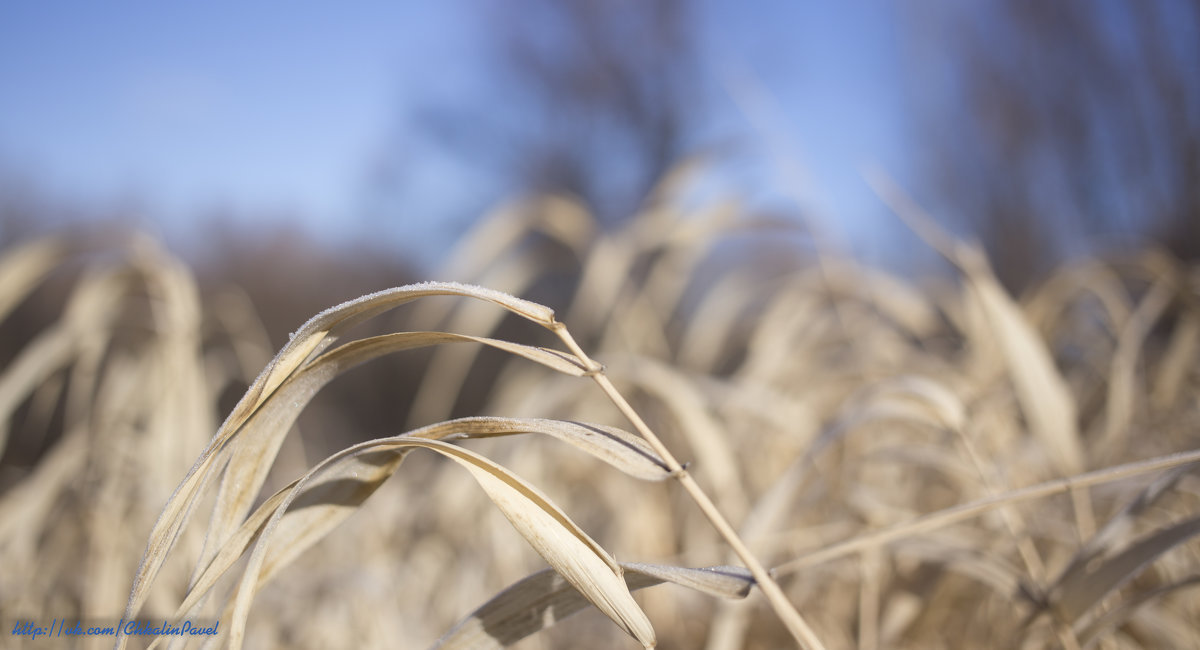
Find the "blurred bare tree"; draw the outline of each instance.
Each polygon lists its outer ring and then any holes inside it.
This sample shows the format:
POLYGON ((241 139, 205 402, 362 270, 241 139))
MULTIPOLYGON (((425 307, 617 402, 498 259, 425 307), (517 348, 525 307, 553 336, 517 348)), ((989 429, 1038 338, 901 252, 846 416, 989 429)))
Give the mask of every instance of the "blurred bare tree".
MULTIPOLYGON (((482 57, 469 88, 457 96, 428 94, 423 107, 403 118, 401 141, 389 147, 372 183, 382 209, 375 211, 384 220, 409 213, 419 194, 443 179, 429 177, 429 167, 449 163, 456 177, 474 178, 456 197, 458 205, 448 209, 446 192, 435 193, 428 212, 466 225, 505 198, 527 194, 564 194, 577 198, 604 225, 613 226, 635 214, 653 186, 695 146, 704 111, 695 49, 692 7, 689 0, 508 0, 487 5, 482 57)), ((521 296, 565 308, 581 276, 577 259, 556 242, 533 235, 521 244, 524 258, 539 258, 547 269, 532 286, 520 288, 521 296)), ((455 416, 479 412, 505 357, 486 350, 479 355, 455 409, 455 416)), ((493 335, 534 344, 526 323, 510 318, 493 335)))
POLYGON ((1200 256, 1200 3, 1193 1, 1112 0, 1108 2, 1017 0, 962 8, 947 4, 945 15, 923 15, 915 23, 918 39, 939 42, 917 61, 919 74, 931 75, 929 88, 918 96, 931 190, 944 209, 975 225, 1006 284, 1020 289, 1058 258, 1087 251, 1099 239, 1127 237, 1156 239, 1186 258, 1200 256), (943 33, 930 32, 940 18, 943 33))
POLYGON ((487 72, 496 87, 487 106, 432 106, 419 117, 449 150, 465 161, 482 166, 506 190, 565 192, 578 196, 604 220, 611 222, 630 214, 654 182, 686 152, 692 130, 700 123, 701 104, 687 0, 518 0, 493 6, 492 27, 494 56, 487 72))

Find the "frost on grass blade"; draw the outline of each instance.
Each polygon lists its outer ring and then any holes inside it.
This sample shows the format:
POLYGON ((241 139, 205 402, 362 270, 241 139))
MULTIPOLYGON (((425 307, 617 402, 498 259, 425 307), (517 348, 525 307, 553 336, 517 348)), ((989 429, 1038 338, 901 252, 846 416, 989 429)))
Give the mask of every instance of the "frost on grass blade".
POLYGON ((480 438, 512 435, 516 433, 540 433, 548 435, 573 446, 636 478, 651 481, 663 481, 671 476, 666 464, 643 439, 616 427, 550 419, 525 419, 486 417, 475 417, 455 420, 416 430, 409 434, 415 437, 432 437, 430 433, 437 432, 450 425, 464 438, 480 438))
POLYGON ((231 417, 242 418, 308 359, 328 348, 341 333, 352 327, 401 305, 423 297, 440 296, 454 296, 469 297, 494 303, 512 312, 546 327, 555 325, 554 311, 548 307, 488 288, 451 282, 429 282, 398 287, 368 294, 324 310, 313 317, 292 334, 289 341, 254 383, 231 417))

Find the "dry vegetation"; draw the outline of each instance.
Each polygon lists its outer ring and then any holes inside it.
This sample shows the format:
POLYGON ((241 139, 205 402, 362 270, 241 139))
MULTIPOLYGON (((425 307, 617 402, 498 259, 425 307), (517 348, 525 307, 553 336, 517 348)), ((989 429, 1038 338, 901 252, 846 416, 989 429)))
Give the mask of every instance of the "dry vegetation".
POLYGON ((1059 271, 1019 302, 1004 292, 975 248, 947 239, 883 180, 880 194, 959 270, 956 284, 921 288, 823 252, 804 265, 770 253, 793 226, 746 217, 735 203, 687 201, 687 175, 680 173, 620 232, 604 232, 576 205, 555 197, 526 202, 491 215, 462 245, 440 277, 470 283, 413 285, 364 296, 316 315, 273 357, 253 308, 234 291, 202 295, 186 268, 148 241, 99 249, 59 239, 15 246, 0 261, 0 319, 73 267, 79 272, 58 316, 19 342, 0 375, 0 606, 5 620, 141 616, 221 621, 220 644, 248 647, 429 647, 585 648, 632 647, 656 637, 661 648, 787 648, 810 632, 825 648, 1200 648, 1200 477, 1200 273, 1156 252, 1089 260, 1059 271), (296 419, 323 386, 360 363, 406 364, 425 347, 413 408, 392 414, 391 436, 372 440, 334 420, 296 436, 296 419), (745 569, 755 557, 772 570, 785 599, 770 603, 745 569), (229 386, 251 386, 231 413, 219 413, 218 398, 229 386), (587 606, 571 584, 600 607, 518 640, 587 606), (478 417, 455 418, 465 390, 478 417), (541 294, 557 311, 515 297, 541 294), (472 615, 481 602, 532 576, 472 615), (316 438, 345 449, 329 456, 316 438))

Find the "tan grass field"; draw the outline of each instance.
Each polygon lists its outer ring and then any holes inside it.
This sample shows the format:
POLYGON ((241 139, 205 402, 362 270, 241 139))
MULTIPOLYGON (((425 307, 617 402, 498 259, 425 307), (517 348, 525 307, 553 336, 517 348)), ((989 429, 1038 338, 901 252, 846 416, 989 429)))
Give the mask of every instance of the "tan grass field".
MULTIPOLYGON (((694 205, 681 172, 621 229, 605 233, 581 207, 561 198, 535 199, 496 211, 465 239, 436 282, 365 293, 302 322, 282 350, 270 349, 253 307, 234 290, 204 296, 186 267, 151 241, 138 238, 101 246, 61 238, 17 244, 0 258, 0 320, 70 267, 80 269, 56 318, 41 325, 0 372, 0 447, 40 448, 34 455, 11 449, 0 474, 0 607, 4 621, 140 617, 220 622, 215 647, 564 648, 660 647, 665 648, 1200 648, 1200 271, 1152 250, 1085 260, 1059 270, 1019 301, 1002 289, 976 247, 949 239, 884 179, 875 184, 895 210, 958 269, 954 281, 918 286, 826 251, 797 262, 770 245, 797 226, 748 217, 735 200, 694 205), (416 348, 428 348, 412 410, 389 416, 393 431, 379 438, 327 419, 300 437, 294 424, 324 386, 360 364, 412 364, 416 348), (218 405, 223 390, 250 385, 232 412, 218 405), (484 408, 464 419, 454 409, 465 391, 484 408), (521 299, 537 290, 554 304, 521 299)), ((29 639, 0 628, 0 647, 76 647, 55 639, 29 639)), ((152 637, 78 639, 79 647, 146 646, 152 637)))

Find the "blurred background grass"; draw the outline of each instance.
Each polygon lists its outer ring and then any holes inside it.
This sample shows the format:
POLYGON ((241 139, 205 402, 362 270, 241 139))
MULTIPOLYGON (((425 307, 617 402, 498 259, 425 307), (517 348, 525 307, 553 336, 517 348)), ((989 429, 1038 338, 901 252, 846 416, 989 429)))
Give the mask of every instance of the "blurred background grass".
MULTIPOLYGON (((964 398, 1006 432, 1020 426, 1011 393, 994 388, 999 366, 969 312, 943 290, 952 269, 898 222, 860 177, 863 164, 879 163, 951 232, 982 243, 1003 286, 1019 297, 1081 404, 1080 425, 1097 438, 1110 421, 1152 423, 1171 435, 1126 445, 1133 458, 1194 445, 1193 365, 1167 362, 1178 346, 1195 342, 1194 263, 1200 248, 1200 3, 1180 2, 803 3, 639 2, 519 0, 331 9, 314 3, 248 8, 228 2, 177 10, 144 3, 0 6, 0 250, 48 233, 68 233, 73 254, 0 325, 0 367, 7 368, 59 315, 91 263, 148 255, 127 233, 149 230, 196 275, 204 354, 225 380, 209 411, 218 422, 261 366, 311 314, 368 291, 426 278, 475 280, 546 303, 632 382, 652 375, 644 359, 666 361, 703 386, 758 372, 798 403, 763 416, 782 430, 833 427, 871 385, 901 372, 927 373, 954 387, 968 374, 964 398), (1141 391, 1131 412, 1114 414, 1107 398, 1119 348, 1148 354, 1138 376, 1177 388, 1160 413, 1141 391), (825 257, 845 253, 928 287, 923 296, 825 257), (799 352, 809 371, 777 367, 781 348, 799 352), (591 267, 622 269, 616 280, 587 276, 591 267), (671 295, 662 312, 637 301, 671 295), (767 321, 787 335, 757 340, 767 321), (673 173, 686 181, 656 195, 673 173), (1178 300, 1154 299, 1157 283, 1178 300)), ((307 466, 351 440, 381 436, 444 417, 532 407, 501 380, 514 378, 496 352, 414 352, 403 363, 373 363, 330 385, 299 420, 305 443, 288 452, 293 467, 307 466)), ((0 467, 0 491, 28 480, 72 424, 72 406, 49 389, 16 410, 0 467)), ((127 291, 111 348, 138 352, 160 299, 149 271, 146 288, 127 291)), ((477 311, 446 308, 371 326, 475 328, 509 340, 529 338, 511 319, 481 325, 477 311)), ((487 590, 462 579, 437 625, 466 612, 487 590)), ((915 488, 914 512, 948 506, 954 492, 936 483, 915 488)), ((746 393, 722 406, 721 425, 745 434, 746 393)), ((738 461, 748 476, 786 456, 765 445, 738 461)), ((777 474, 763 480, 726 505, 737 510, 757 501, 777 474)), ((719 561, 711 542, 698 551, 671 547, 659 552, 719 561)), ((807 443, 793 430, 783 443, 793 455, 807 443)), ((1109 448, 1090 469, 1127 458, 1109 448)), ((643 385, 642 405, 670 411, 643 385)), ((490 589, 514 576, 480 573, 490 589)), ((868 465, 832 462, 831 476, 868 465)), ((872 525, 851 508, 852 531, 872 525)), ((822 511, 815 523, 851 525, 822 511)), ((454 528, 417 517, 415 526, 454 528)))

